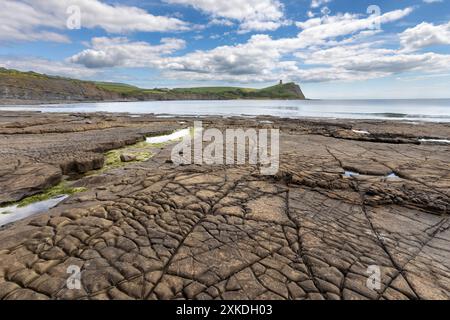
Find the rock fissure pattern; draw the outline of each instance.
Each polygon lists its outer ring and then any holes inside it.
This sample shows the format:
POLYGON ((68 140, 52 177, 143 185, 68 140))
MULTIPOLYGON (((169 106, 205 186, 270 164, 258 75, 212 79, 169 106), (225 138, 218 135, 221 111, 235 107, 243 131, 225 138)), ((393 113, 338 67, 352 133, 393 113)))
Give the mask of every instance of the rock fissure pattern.
MULTIPOLYGON (((5 299, 354 299, 449 299, 450 285, 449 158, 449 147, 441 145, 390 144, 388 140, 397 141, 400 129, 402 135, 428 135, 434 125, 425 125, 420 129, 386 123, 357 122, 358 128, 384 133, 384 143, 347 139, 354 127, 338 122, 315 122, 270 119, 274 123, 262 125, 282 129, 279 174, 271 177, 261 176, 256 166, 215 166, 199 165, 175 166, 169 162, 171 146, 163 147, 150 161, 130 164, 95 176, 87 176, 75 182, 88 188, 87 192, 74 195, 52 210, 5 227, 0 232, 0 298, 5 299), (81 290, 69 289, 67 268, 73 264, 81 268, 81 290), (380 289, 370 289, 367 285, 369 266, 380 267, 380 289), (361 176, 346 177, 343 171, 351 169, 361 176), (394 171, 398 177, 387 178, 394 171)), ((137 134, 176 127, 178 122, 158 120, 150 116, 137 120, 117 115, 121 126, 96 130, 97 141, 108 141, 122 135, 125 129, 137 134)), ((2 143, 1 156, 15 155, 14 166, 3 168, 1 178, 34 163, 22 160, 19 156, 30 149, 10 146, 10 150, 2 143)), ((221 128, 233 126, 260 126, 259 120, 210 118, 204 121, 209 125, 221 128)), ((28 139, 29 134, 12 133, 1 137, 2 141, 28 139)), ((43 140, 56 141, 71 133, 65 132, 44 134, 43 140)), ((441 134, 450 133, 450 128, 438 124, 441 134)), ((90 121, 97 123, 104 115, 92 115, 90 121)), ((48 144, 41 144, 40 152, 47 153, 48 144)), ((9 121, 8 130, 17 130, 9 121)), ((26 130, 31 124, 20 128, 26 130)))

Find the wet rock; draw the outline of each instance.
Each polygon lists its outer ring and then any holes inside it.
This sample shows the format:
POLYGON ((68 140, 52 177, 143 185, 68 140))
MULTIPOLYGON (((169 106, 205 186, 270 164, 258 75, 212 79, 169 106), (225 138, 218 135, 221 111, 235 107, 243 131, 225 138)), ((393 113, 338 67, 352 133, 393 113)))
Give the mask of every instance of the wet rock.
POLYGON ((0 176, 0 185, 2 186, 0 189, 0 204, 17 201, 25 197, 30 196, 50 187, 60 182, 62 175, 61 169, 53 165, 36 163, 25 166, 20 166, 16 168, 13 168, 5 174, 0 176))
MULTIPOLYGON (((439 124, 425 124, 417 128, 381 122, 348 123, 336 121, 284 120, 270 118, 271 122, 263 125, 281 127, 280 173, 275 176, 260 176, 256 166, 245 165, 213 166, 175 166, 167 161, 171 147, 164 147, 152 161, 126 164, 122 167, 80 180, 78 184, 91 189, 83 196, 75 196, 41 216, 22 221, 0 230, 0 298, 11 299, 285 299, 446 299, 450 296, 450 245, 448 147, 440 145, 418 145, 407 142, 418 136, 430 136, 432 131, 450 136, 450 127, 439 124), (83 288, 78 291, 64 289, 68 265, 80 265, 83 288), (373 268, 379 271, 379 289, 368 285, 373 268), (352 133, 352 128, 367 130, 371 135, 352 133), (361 174, 345 177, 344 173, 351 168, 361 174), (387 179, 386 174, 395 172, 399 179, 387 179)), ((29 168, 55 168, 54 164, 39 162, 59 159, 50 152, 52 144, 60 152, 58 141, 80 129, 79 125, 59 126, 65 115, 46 115, 27 122, 15 121, 9 128, 8 138, 17 141, 12 148, 0 139, 0 156, 6 159, 12 155, 31 155, 28 160, 12 166, 0 166, 0 180, 14 182, 10 172, 23 170, 18 183, 8 190, 9 194, 19 193, 26 184, 40 186, 27 180, 38 179, 29 168), (26 142, 29 135, 21 134, 19 129, 31 131, 38 118, 43 132, 54 126, 59 128, 57 134, 41 136, 42 143, 37 148, 26 142)), ((112 121, 100 120, 110 116, 91 115, 89 126, 111 123, 105 128, 80 133, 78 138, 97 136, 96 140, 65 147, 64 160, 73 151, 74 155, 99 154, 107 147, 132 142, 137 133, 148 132, 164 126, 158 119, 142 116, 138 125, 116 116, 112 121)), ((231 119, 210 118, 209 123, 217 128, 244 127, 256 123, 239 117, 231 119)))
POLYGON ((123 153, 121 154, 120 155, 120 160, 123 162, 129 162, 136 161, 137 157, 135 155, 123 153))

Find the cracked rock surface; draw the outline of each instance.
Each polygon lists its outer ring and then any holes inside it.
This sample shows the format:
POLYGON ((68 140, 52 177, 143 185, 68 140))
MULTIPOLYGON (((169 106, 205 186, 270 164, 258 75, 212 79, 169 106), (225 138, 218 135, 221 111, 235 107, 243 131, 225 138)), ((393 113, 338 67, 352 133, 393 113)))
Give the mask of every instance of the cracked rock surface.
POLYGON ((104 163, 103 152, 133 144, 143 140, 146 135, 154 135, 172 131, 180 127, 174 121, 154 121, 144 122, 139 118, 134 118, 108 115, 108 114, 94 116, 87 114, 53 114, 0 112, 0 186, 0 205, 6 203, 17 201, 26 196, 32 195, 60 181, 63 175, 78 174, 101 168, 104 163))
MULTIPOLYGON (((48 212, 25 219, 0 229, 0 298, 5 299, 450 299, 450 223, 448 214, 450 206, 450 146, 438 144, 419 144, 419 138, 428 137, 445 139, 450 137, 450 126, 442 124, 412 124, 384 122, 299 120, 277 119, 207 118, 203 124, 221 129, 233 127, 280 128, 280 170, 275 176, 262 176, 255 165, 198 165, 176 166, 169 162, 171 145, 166 146, 149 161, 129 164, 97 175, 82 178, 76 182, 89 190, 72 196, 48 212), (79 289, 68 289, 68 266, 79 266, 81 285, 79 289), (380 280, 375 288, 369 285, 372 267, 379 268, 380 280), (356 133, 352 130, 367 130, 370 135, 356 133)), ((115 141, 138 140, 145 134, 177 128, 181 120, 190 126, 190 119, 162 120, 147 116, 138 120, 124 116, 90 115, 88 130, 72 124, 68 119, 80 119, 86 115, 33 115, 27 122, 21 121, 21 115, 7 113, 0 116, 0 157, 14 163, 26 157, 23 166, 0 168, 2 195, 20 194, 16 172, 21 169, 23 177, 32 177, 36 170, 27 173, 26 167, 62 162, 46 162, 33 155, 41 154, 49 160, 48 141, 55 147, 54 156, 66 149, 66 154, 98 151, 108 135, 115 141), (26 141, 40 141, 44 141, 32 147, 26 141), (70 137, 74 143, 64 143, 70 137)))

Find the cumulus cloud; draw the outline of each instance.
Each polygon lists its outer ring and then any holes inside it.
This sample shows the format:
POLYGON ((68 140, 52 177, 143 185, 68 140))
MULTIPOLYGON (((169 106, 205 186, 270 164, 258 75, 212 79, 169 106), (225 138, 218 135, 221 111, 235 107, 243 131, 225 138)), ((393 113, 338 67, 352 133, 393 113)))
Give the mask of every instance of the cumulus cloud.
POLYGON ((431 23, 424 22, 414 27, 407 29, 399 35, 401 44, 405 50, 410 51, 414 51, 423 48, 435 45, 443 45, 450 44, 450 21, 446 24, 438 25, 431 24, 431 23))
POLYGON ((403 53, 399 50, 392 49, 378 48, 371 43, 363 43, 354 45, 340 45, 312 52, 302 53, 297 54, 298 57, 304 60, 306 65, 320 65, 332 63, 333 67, 344 69, 352 72, 373 73, 380 75, 388 75, 409 71, 422 71, 431 72, 446 69, 450 62, 450 55, 443 55, 434 53, 416 54, 409 54, 403 53))
POLYGON ((160 44, 156 45, 151 45, 146 42, 131 42, 126 38, 120 37, 112 38, 102 37, 92 38, 89 50, 87 49, 69 58, 68 61, 71 63, 81 64, 89 68, 100 68, 120 66, 127 67, 157 67, 162 57, 185 47, 185 41, 180 39, 167 38, 163 38, 160 44))
POLYGON ((211 50, 199 51, 178 57, 169 58, 164 66, 165 74, 172 77, 200 80, 220 80, 245 82, 268 81, 284 78, 306 82, 346 80, 360 80, 376 78, 409 71, 424 71, 431 72, 449 68, 449 55, 431 53, 419 54, 408 54, 400 50, 380 48, 381 43, 369 38, 381 31, 373 30, 373 26, 399 20, 412 12, 411 8, 388 12, 380 16, 361 17, 357 15, 345 14, 324 18, 314 18, 297 24, 301 30, 297 37, 274 39, 267 35, 254 35, 246 43, 233 46, 222 46, 211 50))
POLYGON ((0 56, 0 67, 25 71, 32 71, 50 75, 70 77, 71 78, 86 79, 97 75, 97 71, 89 69, 83 66, 78 65, 65 62, 57 61, 34 57, 24 57, 4 56, 0 56))
POLYGON ((39 41, 69 42, 67 36, 61 34, 61 31, 67 28, 67 20, 70 15, 66 10, 71 6, 78 6, 81 11, 81 28, 101 28, 110 33, 126 33, 139 31, 150 32, 159 32, 189 30, 189 24, 176 18, 153 15, 142 9, 136 7, 119 5, 110 5, 97 0, 2 0, 2 9, 0 13, 0 40, 39 41))
MULTIPOLYGON (((158 45, 140 41, 131 41, 124 37, 108 38, 94 38, 86 49, 68 59, 69 64, 80 64, 82 68, 91 69, 117 66, 128 67, 148 67, 160 70, 163 76, 168 78, 194 80, 240 82, 265 82, 283 79, 306 82, 341 81, 353 81, 369 79, 408 72, 439 72, 450 69, 450 55, 433 53, 418 53, 411 51, 447 38, 448 25, 435 25, 423 24, 406 30, 395 39, 400 39, 398 48, 393 47, 383 48, 383 38, 375 38, 383 31, 374 27, 388 23, 398 21, 412 12, 411 8, 387 12, 379 16, 366 16, 347 13, 319 18, 313 18, 296 23, 299 29, 297 36, 286 38, 274 38, 265 34, 252 35, 246 43, 220 46, 209 50, 199 50, 181 55, 177 53, 186 45, 181 39, 163 39, 158 45), (425 34, 434 34, 430 38, 425 34)), ((234 19, 229 17, 213 17, 217 19, 234 19)))
POLYGON ((381 31, 372 29, 374 25, 396 21, 409 14, 413 9, 408 8, 389 12, 379 16, 362 16, 351 14, 341 14, 324 18, 313 18, 297 23, 299 30, 297 37, 275 39, 265 34, 253 35, 246 43, 222 46, 209 50, 198 50, 184 55, 174 56, 173 54, 185 46, 181 39, 165 39, 160 44, 152 45, 145 42, 132 42, 124 38, 95 38, 87 49, 68 59, 72 63, 78 63, 90 68, 96 68, 117 66, 138 67, 148 67, 160 69, 164 76, 179 79, 248 82, 273 81, 281 78, 305 82, 345 80, 364 80, 408 71, 423 70, 437 70, 449 64, 448 56, 431 53, 425 54, 409 54, 400 50, 378 48, 380 43, 369 38, 381 31))
POLYGON ((250 42, 234 46, 221 46, 208 51, 198 51, 179 57, 171 58, 167 66, 169 69, 181 72, 186 72, 202 74, 211 74, 219 76, 226 74, 233 76, 254 76, 266 72, 269 74, 273 67, 273 62, 277 60, 280 56, 279 48, 261 45, 272 41, 269 37, 264 35, 256 35, 251 37, 250 42))
POLYGON ((226 26, 230 27, 234 25, 234 22, 232 20, 221 18, 213 18, 209 23, 209 25, 219 25, 226 26))
POLYGON ((188 5, 209 15, 214 19, 223 18, 236 21, 240 23, 240 32, 274 30, 287 23, 284 19, 283 6, 281 2, 277 0, 248 0, 244 1, 240 0, 164 0, 167 2, 173 4, 188 5))
POLYGON ((51 13, 37 10, 28 4, 17 1, 3 0, 1 4, 0 17, 0 40, 7 41, 13 40, 24 41, 36 41, 69 42, 70 40, 65 36, 52 31, 47 31, 37 30, 37 28, 48 28, 53 29, 62 27, 62 23, 57 20, 51 13))
POLYGON ((334 16, 329 16, 325 18, 316 18, 310 19, 304 22, 297 22, 296 25, 300 28, 304 30, 300 35, 305 41, 316 41, 321 39, 332 38, 353 34, 362 30, 372 30, 383 24, 396 21, 410 14, 414 10, 408 7, 404 9, 391 11, 378 16, 373 15, 362 19, 359 15, 347 13, 334 16))
POLYGON ((317 8, 321 7, 321 6, 331 2, 334 0, 312 0, 311 4, 311 8, 317 8))

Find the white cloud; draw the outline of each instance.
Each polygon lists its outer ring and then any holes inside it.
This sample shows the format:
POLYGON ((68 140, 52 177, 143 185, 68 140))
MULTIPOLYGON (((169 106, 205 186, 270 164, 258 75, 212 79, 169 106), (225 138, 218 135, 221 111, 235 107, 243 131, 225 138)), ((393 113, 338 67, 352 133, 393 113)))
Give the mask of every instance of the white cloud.
POLYGON ((164 55, 168 55, 185 47, 185 41, 180 39, 166 38, 162 39, 160 45, 151 45, 146 42, 131 42, 125 38, 113 38, 100 37, 92 39, 89 50, 87 49, 67 59, 71 63, 81 64, 89 68, 100 68, 120 66, 125 67, 158 67, 160 61, 164 55))
POLYGON ((411 13, 413 9, 407 8, 386 13, 378 17, 372 16, 363 18, 357 15, 347 14, 332 16, 325 19, 315 18, 296 24, 303 30, 294 38, 273 39, 266 35, 255 35, 246 43, 233 46, 224 46, 206 51, 198 51, 179 57, 169 58, 164 66, 165 74, 172 77, 200 80, 219 80, 244 82, 273 81, 280 78, 311 82, 318 81, 361 80, 387 76, 404 72, 421 71, 434 72, 450 68, 450 56, 432 53, 418 54, 409 54, 399 50, 379 48, 382 43, 369 38, 381 31, 371 29, 374 24, 381 24, 396 21, 411 13), (297 59, 292 58, 293 54, 297 59))
POLYGON ((44 11, 49 11, 57 16, 67 17, 66 11, 69 6, 79 6, 81 10, 81 19, 82 27, 89 28, 94 28, 99 27, 111 33, 122 33, 139 31, 150 32, 161 32, 181 30, 187 30, 188 27, 186 23, 176 18, 153 15, 142 9, 136 7, 119 5, 110 5, 97 0, 22 0, 29 3, 35 8, 44 11))
POLYGON ((33 57, 16 57, 0 56, 0 67, 25 71, 32 71, 50 75, 70 77, 71 78, 85 79, 97 75, 97 71, 89 69, 83 66, 78 65, 65 62, 55 61, 33 57))
POLYGON ((226 26, 230 27, 234 25, 234 22, 232 20, 220 18, 213 18, 209 23, 209 25, 219 25, 226 26))
MULTIPOLYGON (((314 18, 298 23, 299 31, 296 37, 276 39, 264 34, 253 35, 247 42, 241 44, 220 46, 210 50, 199 50, 182 55, 173 55, 184 46, 184 41, 177 39, 167 39, 156 45, 151 45, 145 42, 132 42, 124 38, 98 38, 93 40, 88 49, 70 58, 71 63, 79 63, 91 68, 115 66, 136 67, 147 67, 159 69, 164 77, 176 79, 239 82, 264 82, 282 79, 304 82, 351 81, 370 79, 408 72, 423 72, 432 73, 450 69, 450 55, 431 53, 413 53, 406 51, 399 42, 399 48, 383 48, 385 37, 374 38, 381 34, 383 30, 373 29, 374 25, 397 21, 411 13, 411 8, 388 12, 378 17, 357 15, 348 13, 324 18, 314 18)), ((422 29, 420 25, 410 29, 418 31, 422 29)), ((406 43, 417 45, 415 40, 406 43)), ((406 32, 402 37, 405 37, 412 32, 406 32)))
POLYGON ((34 8, 31 5, 17 1, 4 0, 1 2, 0 19, 0 40, 7 41, 15 40, 22 41, 39 41, 68 42, 70 41, 66 36, 50 31, 37 30, 37 28, 56 28, 60 29, 62 25, 51 13, 41 11, 34 8))
POLYGON ((321 6, 331 2, 334 0, 312 0, 311 4, 311 8, 317 8, 321 7, 321 6))
POLYGON ((166 67, 172 70, 180 72, 198 73, 200 75, 210 74, 220 77, 224 75, 228 75, 240 77, 244 77, 258 75, 266 73, 269 74, 274 67, 272 63, 280 58, 280 53, 277 47, 270 48, 271 38, 264 35, 256 35, 251 37, 248 43, 242 44, 235 46, 221 46, 208 51, 198 51, 179 57, 170 58, 166 67))
POLYGON ((424 22, 414 27, 407 29, 399 35, 401 44, 405 50, 410 51, 414 51, 426 47, 436 45, 445 45, 450 44, 450 21, 446 24, 438 25, 431 24, 431 23, 424 22))
POLYGON ((423 0, 424 3, 429 3, 427 4, 436 3, 443 2, 443 0, 423 0))
POLYGON ((0 39, 4 40, 69 42, 68 37, 59 33, 67 28, 67 20, 69 16, 67 9, 71 6, 78 6, 81 10, 81 28, 101 28, 110 33, 126 33, 139 31, 150 32, 161 32, 185 30, 189 29, 189 24, 175 18, 153 15, 142 9, 136 7, 106 4, 98 0, 19 0, 2 0, 0 15, 0 39))
POLYGON ((316 65, 331 64, 335 67, 344 69, 352 72, 371 73, 377 73, 380 75, 389 75, 404 72, 419 71, 434 72, 449 68, 450 59, 450 55, 443 55, 434 53, 416 54, 408 54, 392 49, 378 48, 371 43, 364 43, 355 45, 340 45, 329 48, 316 51, 312 51, 302 54, 297 55, 304 60, 307 65, 316 65))
POLYGON ((188 5, 209 15, 211 15, 213 19, 222 18, 238 21, 240 24, 240 31, 245 32, 254 31, 275 30, 287 22, 284 19, 283 6, 281 2, 277 0, 196 0, 164 0, 167 2, 173 4, 188 5))
POLYGON ((304 22, 295 23, 298 27, 304 30, 300 35, 305 41, 316 41, 322 39, 332 38, 352 34, 364 30, 375 29, 377 25, 381 25, 387 23, 398 20, 410 14, 414 10, 411 8, 407 8, 402 10, 397 10, 388 12, 379 16, 370 16, 365 18, 361 18, 355 14, 341 14, 324 18, 316 18, 310 19, 304 22))

